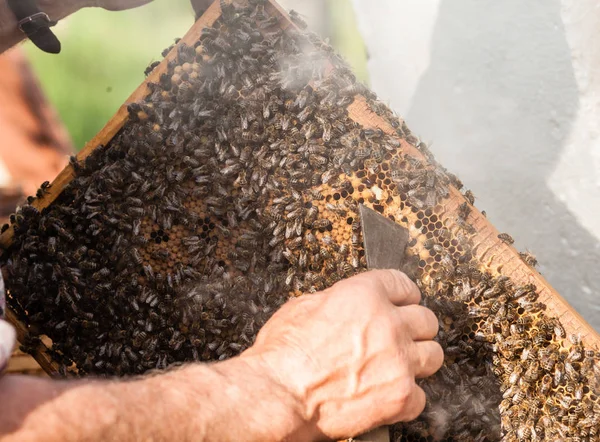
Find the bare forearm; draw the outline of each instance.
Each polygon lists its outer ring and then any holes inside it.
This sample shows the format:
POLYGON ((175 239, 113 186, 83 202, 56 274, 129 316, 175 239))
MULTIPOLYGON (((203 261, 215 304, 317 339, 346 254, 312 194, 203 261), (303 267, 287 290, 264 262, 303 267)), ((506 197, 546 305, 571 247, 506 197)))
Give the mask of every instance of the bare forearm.
POLYGON ((51 381, 19 376, 10 376, 0 380, 0 395, 6 405, 0 414, 0 440, 90 441, 185 440, 218 440, 222 441, 245 440, 249 441, 312 440, 314 435, 291 395, 283 388, 271 379, 256 359, 243 357, 222 363, 209 365, 195 364, 157 376, 121 382, 101 381, 51 381))
POLYGON ((0 416, 0 440, 4 441, 65 440, 92 440, 91 435, 102 437, 109 428, 116 422, 117 412, 113 399, 102 386, 107 383, 101 382, 64 382, 21 376, 8 376, 0 379, 0 395, 3 404, 0 416))
POLYGON ((0 441, 163 441, 306 441, 326 438, 334 440, 344 439, 383 424, 414 420, 425 407, 425 393, 415 382, 416 377, 428 377, 442 366, 444 356, 441 346, 432 340, 438 330, 438 320, 430 310, 418 305, 420 294, 416 285, 400 272, 379 270, 362 274, 340 282, 318 295, 304 296, 287 302, 261 329, 253 346, 238 357, 225 362, 207 365, 195 364, 157 376, 121 381, 97 381, 61 382, 18 377, 0 378, 0 441))
MULTIPOLYGON (((316 432, 302 413, 304 408, 290 392, 273 378, 267 367, 263 365, 260 356, 242 356, 228 361, 209 365, 195 364, 163 375, 126 385, 131 390, 126 396, 135 399, 138 408, 147 409, 138 415, 148 414, 155 419, 151 433, 147 432, 147 424, 138 420, 132 429, 136 436, 130 440, 142 440, 151 435, 160 435, 156 440, 225 441, 277 441, 290 440, 297 441, 314 440, 316 432), (162 404, 155 409, 160 415, 147 411, 148 404, 162 404), (140 394, 144 402, 137 402, 140 394)), ((129 415, 124 421, 130 422, 129 415)))

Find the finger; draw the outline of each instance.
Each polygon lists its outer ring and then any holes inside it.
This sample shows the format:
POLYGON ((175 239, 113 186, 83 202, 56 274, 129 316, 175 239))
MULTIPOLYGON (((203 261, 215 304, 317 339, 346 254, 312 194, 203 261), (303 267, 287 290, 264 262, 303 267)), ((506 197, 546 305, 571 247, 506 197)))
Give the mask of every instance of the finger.
POLYGON ((437 335, 439 328, 439 321, 433 312, 427 308, 420 305, 407 305, 396 309, 396 316, 404 325, 400 330, 405 333, 407 329, 411 338, 416 341, 429 340, 433 339, 437 335))
POLYGON ((415 343, 416 362, 415 375, 418 378, 423 378, 431 376, 441 368, 444 360, 444 353, 440 344, 434 341, 422 341, 415 343))
POLYGON ((397 417, 394 422, 400 421, 405 422, 411 421, 417 418, 423 411, 425 407, 426 403, 426 398, 425 393, 422 388, 415 384, 414 384, 409 395, 404 403, 401 411, 397 417))
POLYGON ((361 286, 366 289, 371 290, 387 298, 394 304, 399 306, 419 303, 421 299, 421 295, 417 286, 403 273, 397 270, 373 270, 358 275, 338 283, 346 285, 350 288, 361 288, 361 286))

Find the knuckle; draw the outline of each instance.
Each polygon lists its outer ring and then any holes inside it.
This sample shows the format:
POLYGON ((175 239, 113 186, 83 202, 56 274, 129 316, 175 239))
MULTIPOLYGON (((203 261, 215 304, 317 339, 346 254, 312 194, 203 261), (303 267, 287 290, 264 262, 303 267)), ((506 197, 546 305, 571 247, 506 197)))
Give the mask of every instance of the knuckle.
POLYGON ((396 270, 388 269, 384 269, 386 270, 380 270, 376 273, 380 281, 387 286, 395 286, 398 279, 400 279, 395 275, 402 275, 402 273, 396 270))
POLYGON ((365 293, 365 292, 370 293, 375 290, 375 284, 373 283, 373 279, 369 272, 354 276, 350 278, 339 281, 332 286, 328 289, 326 291, 335 289, 336 291, 340 291, 347 295, 353 294, 354 295, 361 295, 365 293))
POLYGON ((417 298, 417 302, 422 298, 420 292, 412 280, 403 272, 397 271, 397 275, 398 275, 395 279, 395 284, 398 288, 398 290, 405 294, 409 294, 413 295, 417 298))
POLYGON ((365 278, 353 285, 353 290, 357 296, 366 297, 372 299, 376 293, 380 292, 380 288, 378 284, 371 278, 365 278))
POLYGON ((392 274, 390 270, 383 270, 380 269, 376 270, 372 270, 360 276, 364 276, 361 282, 365 283, 365 288, 371 292, 376 292, 381 293, 385 291, 387 286, 394 285, 389 282, 393 282, 393 278, 392 274))
POLYGON ((397 270, 396 275, 397 275, 396 280, 400 287, 403 291, 408 292, 412 290, 413 283, 412 282, 405 273, 398 271, 397 270))

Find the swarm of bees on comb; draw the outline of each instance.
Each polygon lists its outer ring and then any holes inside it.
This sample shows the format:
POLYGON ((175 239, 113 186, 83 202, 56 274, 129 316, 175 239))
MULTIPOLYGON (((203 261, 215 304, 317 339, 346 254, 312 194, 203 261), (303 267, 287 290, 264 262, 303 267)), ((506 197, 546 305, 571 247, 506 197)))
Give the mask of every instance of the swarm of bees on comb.
MULTIPOLYGON (((427 409, 415 422, 394 424, 390 430, 393 441, 474 441, 599 440, 598 353, 584 346, 577 335, 567 336, 559 320, 546 315, 534 285, 516 285, 508 277, 491 273, 472 253, 477 230, 467 221, 475 198, 468 190, 458 211, 448 211, 445 205, 452 189, 462 189, 460 181, 437 164, 427 149, 392 112, 361 84, 329 46, 310 33, 297 15, 291 15, 297 26, 283 29, 269 2, 253 0, 240 7, 221 1, 221 17, 203 32, 196 45, 178 44, 177 55, 144 100, 128 105, 129 119, 111 142, 94 150, 83 162, 70 161, 76 176, 53 203, 41 211, 26 203, 11 218, 15 239, 6 263, 10 307, 31 329, 25 347, 34 347, 43 334, 53 341, 49 352, 65 376, 138 374, 187 361, 214 361, 232 357, 251 345, 259 328, 288 297, 321 290, 340 280, 366 270, 358 206, 362 203, 409 229, 410 238, 405 269, 423 291, 424 303, 440 317, 439 341, 445 349, 445 364, 437 374, 420 382, 428 397, 427 409), (361 126, 349 116, 348 107, 361 100, 396 131, 391 136, 380 129, 361 126)), ((534 266, 534 256, 526 252, 521 259, 534 266)), ((503 233, 500 239, 510 244, 511 237, 503 233)), ((37 197, 49 189, 46 182, 37 197)))

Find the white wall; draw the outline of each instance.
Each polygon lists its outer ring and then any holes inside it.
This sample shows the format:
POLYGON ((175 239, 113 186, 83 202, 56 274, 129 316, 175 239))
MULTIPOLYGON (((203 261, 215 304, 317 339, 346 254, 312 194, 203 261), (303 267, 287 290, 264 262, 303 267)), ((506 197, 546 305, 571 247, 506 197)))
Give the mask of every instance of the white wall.
POLYGON ((411 129, 427 142, 440 162, 459 176, 478 198, 476 204, 500 230, 511 233, 520 249, 529 249, 539 257, 541 272, 596 329, 600 330, 600 162, 600 6, 595 0, 501 0, 353 0, 361 29, 370 53, 369 68, 373 89, 406 119, 411 129))

